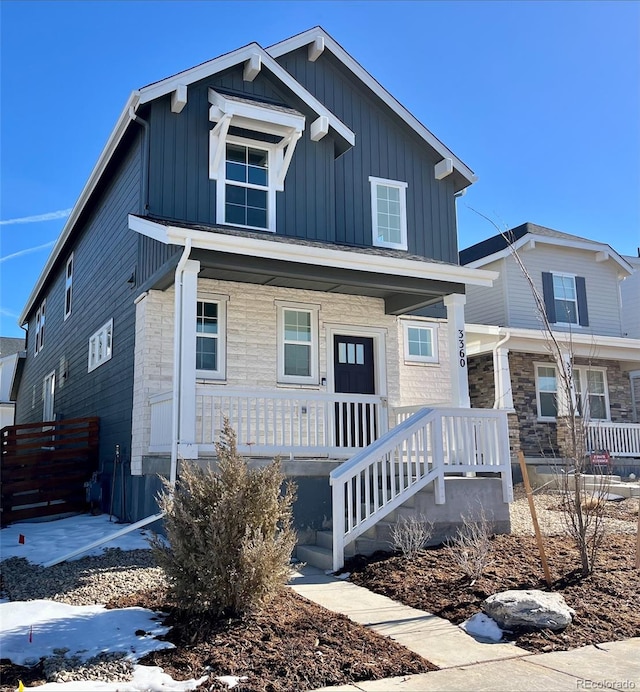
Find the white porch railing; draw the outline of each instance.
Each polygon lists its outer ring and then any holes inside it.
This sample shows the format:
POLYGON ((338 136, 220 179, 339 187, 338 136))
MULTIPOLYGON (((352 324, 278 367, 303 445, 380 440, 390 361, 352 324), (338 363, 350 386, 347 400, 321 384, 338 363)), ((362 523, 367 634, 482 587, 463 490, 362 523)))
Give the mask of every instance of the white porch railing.
POLYGON ((586 444, 588 453, 601 450, 607 450, 612 457, 632 457, 640 458, 640 424, 600 422, 592 421, 586 425, 586 444))
POLYGON ((513 498, 507 417, 505 411, 473 409, 430 409, 424 408, 404 420, 374 443, 331 472, 333 512, 333 566, 335 571, 344 565, 344 547, 428 484, 434 482, 435 502, 441 505, 445 500, 444 475, 472 472, 487 472, 501 474, 504 502, 511 502, 513 498))
MULTIPOLYGON (((355 449, 365 447, 388 430, 388 417, 385 399, 374 395, 328 394, 301 390, 275 391, 243 390, 221 387, 199 386, 196 390, 196 443, 201 453, 213 453, 223 425, 224 416, 228 418, 236 433, 239 452, 246 454, 264 455, 287 454, 350 456, 355 449)), ((151 430, 150 453, 170 452, 172 395, 168 392, 151 397, 151 430)))

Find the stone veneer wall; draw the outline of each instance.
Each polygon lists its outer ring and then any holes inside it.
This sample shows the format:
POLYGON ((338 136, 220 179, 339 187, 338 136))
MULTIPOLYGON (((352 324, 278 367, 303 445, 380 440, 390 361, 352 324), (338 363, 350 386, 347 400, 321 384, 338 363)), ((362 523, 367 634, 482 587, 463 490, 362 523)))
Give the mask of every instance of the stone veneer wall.
MULTIPOLYGON (((213 296, 227 296, 226 380, 212 386, 226 385, 238 388, 328 390, 326 386, 278 385, 277 380, 277 301, 282 300, 319 305, 319 374, 321 379, 327 376, 327 346, 325 325, 344 325, 346 333, 351 326, 371 327, 385 330, 386 365, 386 393, 390 408, 402 405, 449 403, 450 397, 449 359, 446 321, 437 321, 440 364, 408 364, 403 361, 403 333, 399 318, 384 313, 384 300, 375 298, 202 279, 198 279, 198 297, 204 299, 213 296)), ((142 474, 142 456, 146 454, 149 446, 151 415, 148 397, 171 390, 173 375, 173 328, 174 292, 173 287, 165 291, 151 291, 136 305, 136 329, 132 450, 132 474, 142 474)))

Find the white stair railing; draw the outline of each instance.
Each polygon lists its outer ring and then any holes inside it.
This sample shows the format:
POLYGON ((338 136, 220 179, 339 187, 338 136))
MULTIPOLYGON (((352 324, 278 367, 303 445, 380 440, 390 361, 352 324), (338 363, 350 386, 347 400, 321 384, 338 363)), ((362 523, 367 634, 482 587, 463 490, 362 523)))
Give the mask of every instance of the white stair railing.
POLYGON ((335 571, 344 565, 344 548, 420 490, 433 482, 436 505, 446 501, 444 479, 446 473, 460 475, 472 472, 495 473, 501 475, 504 501, 511 502, 513 498, 507 418, 505 411, 474 409, 433 409, 423 408, 404 420, 382 437, 331 472, 333 528, 333 566, 335 571))

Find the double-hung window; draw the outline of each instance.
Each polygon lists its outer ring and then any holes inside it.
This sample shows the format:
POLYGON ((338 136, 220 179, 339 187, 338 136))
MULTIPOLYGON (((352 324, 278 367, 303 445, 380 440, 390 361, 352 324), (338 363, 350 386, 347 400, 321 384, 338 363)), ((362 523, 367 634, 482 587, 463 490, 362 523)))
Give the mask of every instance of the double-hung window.
POLYGON ((65 273, 65 284, 64 307, 64 317, 65 321, 71 314, 72 306, 73 271, 74 267, 74 257, 73 252, 67 261, 65 273))
POLYGON ((278 381, 287 383, 318 384, 318 307, 283 303, 278 305, 278 381))
POLYGON ((45 325, 46 299, 42 301, 42 302, 36 313, 34 354, 36 355, 44 348, 45 325))
POLYGON ((406 250, 407 244, 406 191, 408 184, 405 182, 383 179, 371 176, 369 180, 371 185, 371 209, 372 217, 373 245, 378 246, 406 250))
POLYGON ((438 361, 437 327, 417 321, 403 321, 404 339, 404 357, 406 362, 411 362, 434 363, 438 361))
POLYGON ((570 274, 558 272, 542 272, 542 279, 543 294, 546 312, 550 323, 562 326, 589 326, 585 278, 570 274))
MULTIPOLYGON (((574 366, 572 371, 573 375, 573 387, 575 392, 577 413, 589 420, 609 420, 608 388, 605 369, 585 366, 574 366)), ((539 420, 555 420, 558 414, 558 385, 557 370, 554 365, 536 365, 536 388, 538 415, 539 420)))
POLYGON ((225 359, 226 301, 222 300, 197 300, 196 330, 196 369, 198 377, 209 379, 225 379, 225 359))
POLYGON ((224 222, 228 224, 261 229, 269 229, 269 214, 273 203, 270 199, 269 170, 269 150, 246 144, 227 142, 225 160, 224 215, 224 222))

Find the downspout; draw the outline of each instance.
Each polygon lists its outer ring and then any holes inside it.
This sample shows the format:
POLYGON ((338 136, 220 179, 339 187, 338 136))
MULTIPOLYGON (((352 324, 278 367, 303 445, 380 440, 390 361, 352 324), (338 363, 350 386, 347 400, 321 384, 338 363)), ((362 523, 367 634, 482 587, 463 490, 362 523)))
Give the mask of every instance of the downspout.
POLYGON ((149 122, 137 115, 133 106, 129 108, 129 115, 130 119, 142 126, 144 130, 143 140, 142 167, 141 204, 141 215, 146 216, 149 210, 149 169, 150 149, 149 122))
POLYGON ((172 413, 172 437, 170 479, 171 487, 175 486, 177 475, 177 467, 179 443, 181 393, 182 377, 182 293, 184 268, 191 252, 191 238, 186 238, 184 250, 176 267, 174 284, 175 288, 174 327, 174 361, 173 384, 172 413))
POLYGON ((511 335, 510 330, 507 329, 503 338, 494 345, 493 352, 493 360, 495 377, 494 394, 494 400, 493 409, 499 409, 499 401, 501 397, 502 391, 498 391, 498 379, 500 384, 502 384, 502 372, 499 368, 498 357, 498 352, 501 346, 502 346, 509 340, 511 335), (498 375, 499 371, 501 375, 498 375))

